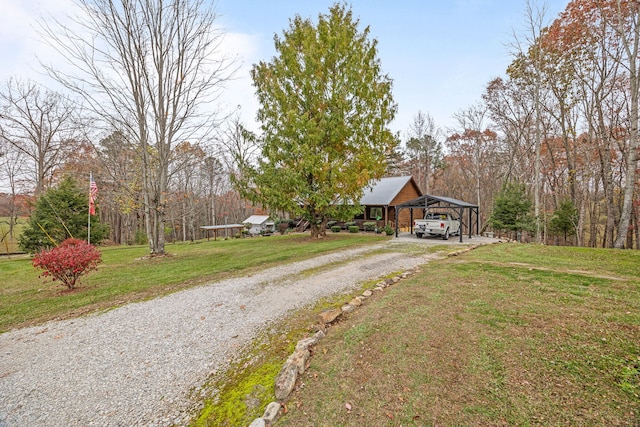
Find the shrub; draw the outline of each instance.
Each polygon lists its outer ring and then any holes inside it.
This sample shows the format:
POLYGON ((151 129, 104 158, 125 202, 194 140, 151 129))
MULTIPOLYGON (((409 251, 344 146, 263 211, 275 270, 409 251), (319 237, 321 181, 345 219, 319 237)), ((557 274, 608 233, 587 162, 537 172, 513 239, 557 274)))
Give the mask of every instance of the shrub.
POLYGON ((52 277, 52 281, 59 280, 69 289, 73 289, 81 276, 86 274, 90 271, 97 269, 97 264, 101 262, 101 255, 95 246, 89 244, 82 240, 70 238, 62 242, 58 247, 48 250, 44 250, 36 254, 32 262, 34 267, 46 270, 40 275, 43 277, 52 277))
POLYGON ((335 225, 331 227, 331 231, 336 233, 341 231, 341 227, 336 225, 335 225))
POLYGON ((359 227, 354 225, 353 226, 349 226, 348 229, 350 233, 358 233, 359 231, 359 227))
POLYGON ((364 232, 365 231, 374 231, 376 227, 376 223, 374 222, 365 222, 363 225, 364 232))
POLYGON ((384 228, 384 231, 387 236, 390 236, 394 234, 395 232, 395 231, 390 225, 386 225, 384 228))
POLYGON ((347 229, 353 226, 356 226, 356 222, 346 222, 345 224, 345 228, 347 229))

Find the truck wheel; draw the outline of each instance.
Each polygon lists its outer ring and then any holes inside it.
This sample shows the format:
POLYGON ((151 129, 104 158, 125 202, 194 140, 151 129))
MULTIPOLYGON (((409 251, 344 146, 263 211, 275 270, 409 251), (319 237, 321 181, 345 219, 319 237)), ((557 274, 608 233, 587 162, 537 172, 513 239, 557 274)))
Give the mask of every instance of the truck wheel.
POLYGON ((446 229, 446 230, 442 238, 444 240, 448 240, 449 238, 449 229, 446 229))
POLYGON ((416 237, 418 238, 422 238, 423 234, 421 233, 416 233, 416 237))

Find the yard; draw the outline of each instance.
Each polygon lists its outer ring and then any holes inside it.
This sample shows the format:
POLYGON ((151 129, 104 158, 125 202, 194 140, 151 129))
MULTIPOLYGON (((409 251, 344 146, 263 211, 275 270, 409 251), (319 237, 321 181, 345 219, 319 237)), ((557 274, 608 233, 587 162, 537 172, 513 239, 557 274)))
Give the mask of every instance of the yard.
POLYGON ((464 255, 430 263, 423 272, 370 301, 347 319, 337 324, 315 348, 311 363, 299 382, 297 391, 286 404, 286 413, 276 424, 283 426, 342 426, 565 425, 585 425, 636 426, 640 424, 640 258, 638 252, 509 244, 482 247, 464 255))
POLYGON ((466 254, 430 264, 423 273, 401 284, 336 326, 315 349, 311 365, 304 375, 296 395, 287 404, 288 413, 277 423, 282 426, 501 425, 601 425, 636 426, 640 424, 640 257, 637 252, 511 244, 486 246, 466 254))

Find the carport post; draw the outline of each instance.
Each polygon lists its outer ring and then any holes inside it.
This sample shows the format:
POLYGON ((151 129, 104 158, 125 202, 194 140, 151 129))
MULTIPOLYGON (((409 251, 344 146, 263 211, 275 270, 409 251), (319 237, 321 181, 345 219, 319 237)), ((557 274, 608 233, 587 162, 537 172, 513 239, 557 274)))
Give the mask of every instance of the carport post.
POLYGON ((398 219, 400 212, 401 208, 396 208, 395 226, 395 237, 398 238, 398 219))
MULTIPOLYGON (((459 236, 459 242, 461 243, 463 242, 462 231, 462 225, 463 209, 461 208, 459 208, 458 214, 460 223, 459 236)), ((469 224, 469 227, 471 227, 471 224, 469 224)), ((469 237, 471 237, 470 235, 469 237)))

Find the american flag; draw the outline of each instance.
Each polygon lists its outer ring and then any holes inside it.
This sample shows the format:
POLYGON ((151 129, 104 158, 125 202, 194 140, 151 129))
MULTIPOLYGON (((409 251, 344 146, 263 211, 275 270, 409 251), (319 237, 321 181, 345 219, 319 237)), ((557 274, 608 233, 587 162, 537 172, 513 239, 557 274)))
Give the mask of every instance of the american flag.
POLYGON ((90 215, 95 215, 95 200, 98 192, 98 188, 96 183, 93 179, 92 175, 90 175, 90 183, 89 204, 89 211, 90 215))

